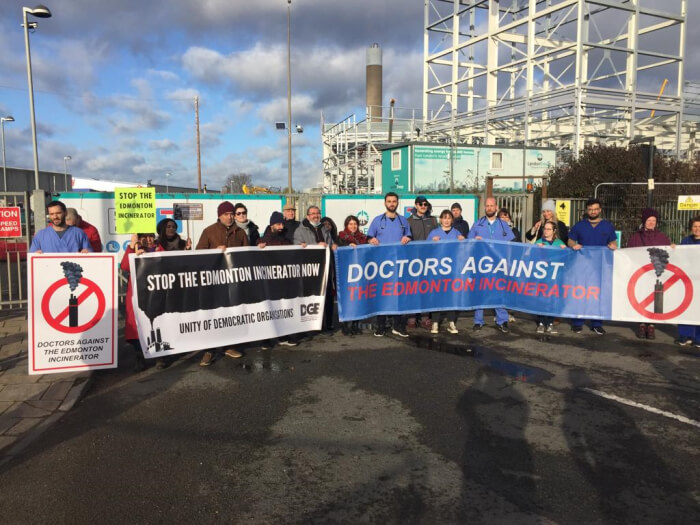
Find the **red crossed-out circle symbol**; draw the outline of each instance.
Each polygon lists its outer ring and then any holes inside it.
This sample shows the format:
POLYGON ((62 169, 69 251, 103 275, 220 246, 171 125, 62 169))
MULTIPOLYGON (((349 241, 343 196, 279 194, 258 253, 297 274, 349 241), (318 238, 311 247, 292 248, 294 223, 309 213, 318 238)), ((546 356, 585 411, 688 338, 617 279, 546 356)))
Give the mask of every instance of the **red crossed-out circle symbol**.
POLYGON ((97 300, 97 310, 94 316, 90 320, 83 324, 75 327, 72 327, 61 324, 69 315, 69 307, 65 308, 54 317, 49 308, 49 304, 53 295, 59 288, 69 285, 68 280, 64 278, 57 281, 48 288, 41 301, 41 309, 43 317, 51 327, 61 332, 72 334, 84 332, 97 324, 102 318, 105 312, 106 302, 104 294, 97 284, 90 280, 83 277, 79 282, 87 288, 77 297, 78 306, 94 294, 97 300))
POLYGON ((668 320, 678 316, 684 312, 689 306, 692 301, 693 295, 693 288, 692 281, 684 271, 678 267, 672 264, 668 264, 665 269, 673 274, 663 284, 663 292, 667 291, 672 286, 679 281, 684 285, 684 294, 683 299, 679 306, 672 311, 658 314, 648 310, 647 307, 654 302, 654 291, 645 298, 640 301, 635 297, 635 288, 640 278, 649 271, 654 271, 654 266, 651 264, 647 264, 638 269, 632 276, 628 284, 627 291, 628 298, 633 308, 640 314, 649 319, 660 321, 668 320))

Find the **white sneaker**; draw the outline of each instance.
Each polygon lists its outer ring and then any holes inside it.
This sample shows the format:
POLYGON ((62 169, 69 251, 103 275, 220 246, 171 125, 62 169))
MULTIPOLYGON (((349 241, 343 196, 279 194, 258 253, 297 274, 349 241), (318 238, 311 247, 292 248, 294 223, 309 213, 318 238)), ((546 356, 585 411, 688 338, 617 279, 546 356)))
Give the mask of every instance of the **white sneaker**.
POLYGON ((537 327, 536 333, 544 333, 545 331, 545 327, 543 323, 539 323, 537 327))
POLYGON ((437 334, 439 331, 439 325, 437 322, 433 322, 432 324, 431 333, 433 334, 437 334))
POLYGON ((452 334, 457 334, 458 332, 458 330, 454 322, 449 322, 447 329, 448 332, 452 334))
POLYGON ((554 324, 548 324, 546 328, 546 333, 551 334, 558 334, 557 328, 552 325, 554 324))

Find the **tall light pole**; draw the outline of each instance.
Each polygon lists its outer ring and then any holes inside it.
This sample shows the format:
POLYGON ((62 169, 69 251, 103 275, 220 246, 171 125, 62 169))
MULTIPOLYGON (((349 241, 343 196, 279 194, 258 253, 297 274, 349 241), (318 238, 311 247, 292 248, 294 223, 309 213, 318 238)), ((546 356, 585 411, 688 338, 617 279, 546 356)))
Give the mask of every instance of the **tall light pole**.
POLYGON ((64 156, 64 191, 68 192, 67 177, 67 162, 73 159, 72 158, 71 156, 64 156))
POLYGON ((35 116, 33 86, 29 37, 29 29, 36 29, 39 25, 35 22, 28 22, 28 14, 38 18, 48 18, 52 16, 50 11, 46 6, 38 5, 33 8, 23 7, 23 23, 25 39, 26 58, 30 109, 30 116, 33 146, 35 177, 35 190, 39 190, 39 174, 38 153, 36 129, 35 116))
POLYGON ((166 175, 166 193, 169 193, 169 177, 170 177, 172 173, 171 172, 167 172, 166 175))
POLYGON ((7 192, 7 185, 6 162, 5 149, 4 126, 4 122, 14 122, 15 120, 11 115, 6 117, 0 117, 0 123, 2 139, 2 151, 3 173, 3 180, 4 182, 3 191, 7 192))
POLYGON ((287 123, 288 137, 288 194, 291 198, 292 190, 292 141, 291 124, 292 120, 291 107, 291 0, 287 0, 288 5, 287 14, 287 28, 288 32, 287 49, 287 99, 288 121, 287 123))

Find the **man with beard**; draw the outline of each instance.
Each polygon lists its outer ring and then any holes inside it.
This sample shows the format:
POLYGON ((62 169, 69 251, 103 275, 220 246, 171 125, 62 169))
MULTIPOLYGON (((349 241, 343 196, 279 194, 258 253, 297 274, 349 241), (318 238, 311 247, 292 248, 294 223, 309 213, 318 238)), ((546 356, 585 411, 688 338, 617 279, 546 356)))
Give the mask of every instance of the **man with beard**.
POLYGON ((451 211, 454 217, 453 226, 456 229, 466 238, 468 235, 470 227, 468 222, 463 218, 462 213, 462 208, 459 202, 454 202, 451 207, 451 211))
POLYGON ((89 241, 93 252, 102 252, 102 242, 98 231, 96 227, 84 220, 75 208, 67 208, 65 220, 67 225, 72 226, 76 226, 85 232, 89 241))
MULTIPOLYGON (((200 238, 196 246, 196 250, 209 249, 217 249, 224 251, 230 247, 248 246, 248 239, 245 232, 235 224, 234 205, 228 201, 224 201, 218 206, 217 211, 218 218, 217 222, 204 229, 200 238)), ((210 366, 214 357, 214 350, 209 350, 204 352, 200 362, 200 366, 210 366)), ((224 351, 225 355, 232 358, 240 358, 243 354, 231 347, 224 351)))
MULTIPOLYGON (((287 233, 285 229, 283 213, 276 211, 271 214, 270 223, 263 236, 257 244, 258 248, 263 249, 267 246, 284 246, 293 244, 287 237, 287 233)), ((279 345, 293 347, 298 345, 298 339, 295 334, 289 337, 284 337, 279 339, 279 345)), ((272 348, 275 343, 273 339, 268 339, 261 342, 261 349, 266 350, 272 348)))
MULTIPOLYGON (((579 250, 586 246, 606 246, 611 250, 617 249, 617 239, 615 228, 611 222, 602 219, 602 205, 598 199, 593 198, 586 201, 586 217, 574 225, 569 232, 568 245, 574 250, 579 250)), ((591 320, 591 330, 598 335, 604 335, 605 331, 603 328, 601 320, 591 320)), ((573 333, 581 333, 585 319, 573 319, 571 324, 573 333)))
MULTIPOLYGON (((337 245, 333 241, 329 230, 325 228, 321 222, 321 216, 320 209, 316 206, 310 206, 307 210, 306 218, 302 221, 300 225, 296 230, 294 236, 294 244, 304 247, 308 245, 319 245, 325 247, 329 247, 335 252, 337 245)), ((324 317, 323 328, 326 333, 333 333, 334 288, 335 280, 334 272, 333 255, 331 251, 331 263, 329 268, 324 309, 324 317)))
MULTIPOLYGON (((393 243, 400 243, 404 245, 412 240, 411 229, 406 219, 396 212, 398 205, 398 196, 395 192, 390 192, 385 195, 384 201, 386 212, 373 219, 368 230, 367 235, 369 238, 368 244, 375 245, 393 243)), ((408 337, 405 327, 406 321, 405 316, 401 315, 393 316, 393 323, 392 334, 402 337, 408 337)), ((377 324, 375 329, 374 336, 381 337, 385 336, 387 316, 380 314, 377 318, 377 324)))
MULTIPOLYGON (((467 239, 483 240, 481 239, 494 240, 511 241, 516 237, 508 223, 502 220, 497 217, 497 205, 495 197, 488 197, 485 202, 485 216, 479 219, 470 230, 467 239)), ((502 308, 495 308, 497 328, 504 333, 509 333, 509 328, 508 323, 509 319, 509 315, 506 309, 502 308)), ((474 322, 473 331, 477 332, 480 331, 484 324, 484 309, 477 309, 474 314, 474 322)))
POLYGON ((77 227, 73 226, 69 226, 66 222, 66 205, 60 201, 50 201, 47 206, 47 211, 50 221, 50 225, 36 233, 32 241, 29 251, 33 253, 87 253, 92 251, 88 238, 84 231, 77 227))

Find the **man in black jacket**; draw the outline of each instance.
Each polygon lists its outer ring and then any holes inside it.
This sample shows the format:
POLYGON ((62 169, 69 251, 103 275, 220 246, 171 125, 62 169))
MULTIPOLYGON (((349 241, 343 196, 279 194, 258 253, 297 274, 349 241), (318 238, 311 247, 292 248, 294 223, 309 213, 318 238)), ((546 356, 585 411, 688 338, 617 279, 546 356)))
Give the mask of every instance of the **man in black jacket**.
POLYGON ((465 238, 467 237, 470 229, 469 224, 462 216, 462 208, 459 202, 452 203, 451 210, 454 218, 453 223, 453 227, 459 231, 465 238))

